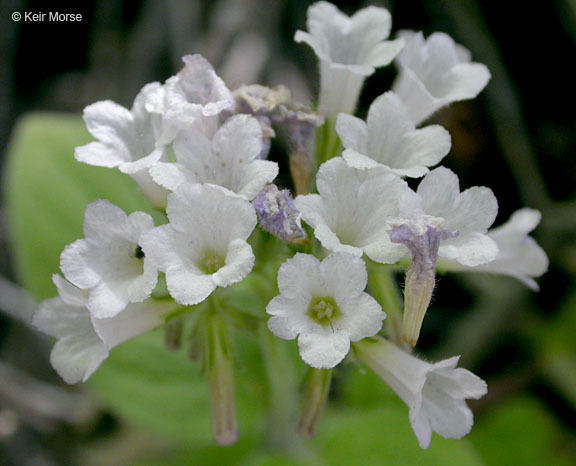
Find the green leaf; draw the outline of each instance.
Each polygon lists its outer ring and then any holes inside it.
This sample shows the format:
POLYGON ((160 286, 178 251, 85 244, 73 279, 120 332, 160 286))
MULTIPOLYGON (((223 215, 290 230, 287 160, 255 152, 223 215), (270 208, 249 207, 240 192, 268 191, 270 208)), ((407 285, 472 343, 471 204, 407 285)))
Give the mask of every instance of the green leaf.
POLYGON ((557 422, 552 413, 546 410, 536 399, 527 397, 516 397, 497 407, 483 417, 478 419, 470 438, 484 459, 486 465, 501 465, 505 464, 524 465, 566 465, 573 464, 574 458, 570 459, 573 441, 557 422))

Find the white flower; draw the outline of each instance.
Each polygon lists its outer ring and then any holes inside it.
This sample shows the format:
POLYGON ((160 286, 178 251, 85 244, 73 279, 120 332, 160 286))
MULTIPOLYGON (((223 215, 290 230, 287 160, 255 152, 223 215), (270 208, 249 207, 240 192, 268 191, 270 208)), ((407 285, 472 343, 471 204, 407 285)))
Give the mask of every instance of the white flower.
POLYGON ((380 338, 375 341, 356 342, 355 346, 361 359, 385 382, 390 386, 409 408, 409 417, 411 425, 421 448, 428 449, 433 431, 446 438, 460 439, 469 433, 473 424, 473 414, 466 404, 465 399, 478 399, 487 393, 487 387, 484 381, 466 369, 456 367, 460 356, 448 359, 431 365, 407 353, 384 339, 380 338))
POLYGON ((414 33, 408 39, 406 45, 397 60, 400 68, 400 73, 392 89, 404 102, 408 107, 414 123, 418 124, 427 118, 439 109, 453 102, 475 98, 487 84, 491 76, 486 66, 479 63, 470 63, 471 57, 469 51, 456 43, 446 34, 437 32, 431 35, 426 41, 421 33, 414 33))
POLYGON ((52 366, 65 381, 71 384, 87 380, 106 358, 113 347, 163 324, 167 315, 175 310, 177 306, 173 303, 160 303, 147 301, 143 303, 130 305, 114 317, 101 319, 96 318, 88 311, 86 293, 71 284, 59 276, 54 274, 53 280, 58 290, 59 296, 42 302, 34 316, 33 323, 37 329, 57 339, 50 358, 52 366))
POLYGON ((162 116, 162 132, 159 141, 164 144, 170 143, 180 130, 187 128, 194 124, 213 130, 217 125, 217 117, 222 111, 234 108, 234 97, 221 78, 217 76, 211 64, 199 54, 194 55, 187 55, 182 58, 185 66, 177 75, 168 79, 165 84, 149 96, 146 103, 146 107, 149 111, 162 116))
POLYGON ((449 271, 485 272, 508 275, 516 278, 534 290, 540 289, 532 277, 540 277, 548 268, 549 260, 543 249, 528 235, 540 222, 541 214, 536 210, 526 208, 516 211, 506 223, 488 231, 487 236, 494 240, 498 246, 498 254, 492 262, 474 267, 465 267, 452 261, 443 261, 439 264, 442 269, 449 271))
POLYGON ((458 234, 440 242, 438 253, 439 257, 456 261, 463 265, 475 266, 493 261, 499 251, 496 242, 485 234, 494 221, 498 210, 497 201, 492 191, 485 187, 472 187, 460 193, 458 176, 445 167, 439 167, 427 174, 420 183, 416 192, 405 190, 399 204, 401 218, 388 221, 391 230, 401 225, 410 225, 416 234, 426 234, 429 226, 435 230, 445 229, 458 234))
POLYGON ((256 225, 256 214, 249 202, 229 195, 217 187, 197 184, 183 184, 179 189, 170 195, 168 199, 167 212, 170 223, 156 228, 143 235, 141 243, 147 258, 160 270, 165 273, 168 289, 172 297, 178 302, 185 305, 197 304, 205 299, 218 287, 226 287, 240 281, 251 272, 254 262, 254 256, 251 247, 246 241, 256 225))
POLYGON ((332 368, 342 361, 349 351, 351 341, 355 342, 374 335, 381 329, 385 315, 380 306, 371 296, 364 292, 367 282, 367 274, 365 265, 362 259, 345 253, 333 253, 321 262, 311 255, 298 253, 292 258, 287 260, 280 268, 278 275, 278 284, 280 295, 274 298, 268 305, 266 311, 273 316, 268 322, 268 327, 277 337, 290 340, 297 337, 301 358, 312 367, 320 369, 332 368))
POLYGON ((131 111, 111 101, 100 101, 88 106, 84 110, 83 117, 89 131, 98 141, 76 148, 75 157, 78 161, 92 165, 106 167, 116 167, 122 172, 133 178, 140 186, 145 194, 155 206, 162 207, 166 204, 167 191, 152 180, 148 173, 148 168, 165 157, 164 148, 157 143, 160 135, 161 121, 159 116, 148 112, 145 108, 145 101, 162 86, 158 83, 150 83, 141 90, 135 99, 131 111))
POLYGON ((407 189, 400 201, 400 218, 388 219, 391 241, 406 246, 412 255, 412 261, 406 275, 403 325, 402 332, 402 339, 414 346, 418 339, 422 323, 433 293, 437 258, 442 257, 451 259, 468 266, 475 266, 492 261, 498 253, 498 247, 495 241, 486 235, 487 229, 494 221, 498 208, 496 199, 491 190, 483 187, 474 187, 460 193, 458 178, 454 173, 443 167, 439 167, 424 177, 420 184, 416 193, 407 189))
POLYGON ((278 165, 274 162, 256 159, 262 150, 262 133, 260 125, 254 117, 247 115, 238 115, 230 118, 219 128, 212 139, 196 128, 191 128, 181 133, 174 142, 174 152, 176 156, 176 163, 160 163, 153 167, 150 172, 155 181, 174 192, 183 182, 206 183, 220 186, 249 200, 254 199, 267 183, 271 182, 278 175, 278 165))
POLYGON ((391 242, 389 238, 387 220, 398 215, 398 200, 403 192, 408 189, 406 184, 398 177, 379 169, 369 170, 360 170, 349 167, 342 158, 334 158, 321 166, 317 176, 317 187, 319 194, 299 196, 295 199, 296 208, 302 213, 303 220, 314 228, 314 234, 324 247, 334 252, 347 252, 359 257, 364 253, 374 261, 382 263, 396 263, 406 252, 403 246, 391 242))
POLYGON ((85 211, 83 227, 85 238, 76 241, 65 248, 61 255, 61 269, 67 279, 79 288, 86 290, 88 295, 87 307, 96 318, 113 317, 125 308, 128 303, 141 302, 149 297, 157 282, 157 270, 143 254, 139 244, 140 236, 154 227, 153 219, 149 215, 142 212, 135 212, 128 216, 119 208, 105 200, 99 200, 89 204, 85 211))
POLYGON ((346 16, 332 4, 321 1, 309 6, 307 24, 309 32, 297 31, 295 37, 296 42, 304 42, 310 45, 320 60, 320 72, 321 76, 319 109, 329 116, 334 117, 340 112, 353 113, 365 77, 371 75, 376 68, 389 64, 404 46, 404 40, 384 41, 389 35, 391 27, 391 15, 386 9, 372 6, 361 10, 351 17, 346 16))
POLYGON ((336 128, 345 149, 342 156, 350 166, 362 169, 382 166, 398 176, 421 177, 429 171, 427 167, 437 164, 449 152, 451 145, 450 133, 439 125, 435 125, 416 130, 407 108, 393 92, 387 92, 376 99, 370 107, 366 123, 360 119, 351 115, 343 114, 338 115, 336 128))

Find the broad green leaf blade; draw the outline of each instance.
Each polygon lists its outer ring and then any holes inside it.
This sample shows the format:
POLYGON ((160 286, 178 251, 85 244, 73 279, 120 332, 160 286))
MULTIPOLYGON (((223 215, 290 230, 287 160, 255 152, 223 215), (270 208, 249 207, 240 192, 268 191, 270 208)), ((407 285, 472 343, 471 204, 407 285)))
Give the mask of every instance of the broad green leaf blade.
POLYGON ((551 413, 534 398, 524 397, 515 397, 500 405, 483 417, 479 419, 470 438, 484 459, 486 465, 544 465, 567 466, 573 463, 573 442, 570 438, 570 432, 564 430, 551 413))

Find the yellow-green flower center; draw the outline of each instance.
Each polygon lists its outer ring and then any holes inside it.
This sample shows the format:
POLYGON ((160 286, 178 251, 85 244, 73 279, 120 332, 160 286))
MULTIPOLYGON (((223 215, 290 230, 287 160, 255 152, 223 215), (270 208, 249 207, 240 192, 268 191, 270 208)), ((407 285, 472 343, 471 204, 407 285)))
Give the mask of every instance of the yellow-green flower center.
POLYGON ((225 265, 225 259, 221 255, 216 253, 212 251, 208 251, 202 258, 199 262, 198 265, 201 270, 207 274, 212 274, 217 272, 221 268, 225 265))
POLYGON ((317 297, 311 299, 307 313, 308 316, 314 321, 324 326, 332 325, 333 321, 340 316, 341 312, 335 301, 332 297, 317 297))

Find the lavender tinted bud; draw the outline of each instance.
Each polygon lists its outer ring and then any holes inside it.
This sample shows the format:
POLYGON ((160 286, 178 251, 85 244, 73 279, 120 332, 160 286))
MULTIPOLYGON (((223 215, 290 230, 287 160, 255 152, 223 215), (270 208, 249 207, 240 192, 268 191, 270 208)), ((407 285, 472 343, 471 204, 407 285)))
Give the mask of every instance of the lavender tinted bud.
POLYGON ((291 242, 298 238, 302 238, 306 236, 301 225, 301 214, 295 207, 292 199, 288 190, 279 190, 273 183, 264 188, 252 203, 257 212, 260 224, 264 230, 287 242, 291 242))
POLYGON ((308 152, 308 148, 315 129, 324 123, 323 117, 313 112, 302 104, 294 103, 290 106, 284 105, 280 106, 277 114, 273 116, 273 121, 283 125, 287 130, 291 141, 294 146, 295 151, 308 152))
POLYGON ((412 262, 406 273, 404 296, 404 313, 402 333, 402 339, 413 346, 415 346, 419 336, 422 323, 431 299, 435 284, 435 269, 441 240, 457 237, 458 233, 442 227, 435 218, 430 218, 430 224, 424 219, 400 224, 393 229, 390 235, 391 242, 404 244, 412 252, 412 262))

